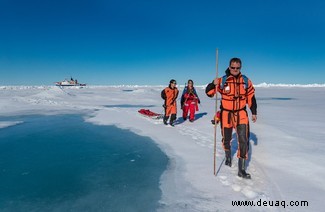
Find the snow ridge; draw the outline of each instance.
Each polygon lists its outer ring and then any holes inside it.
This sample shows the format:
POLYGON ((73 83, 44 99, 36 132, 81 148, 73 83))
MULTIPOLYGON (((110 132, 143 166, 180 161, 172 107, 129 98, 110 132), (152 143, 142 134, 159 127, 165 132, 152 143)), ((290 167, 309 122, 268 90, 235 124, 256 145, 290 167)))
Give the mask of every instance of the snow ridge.
POLYGON ((316 84, 318 83, 310 84, 283 84, 281 83, 277 84, 262 82, 264 83, 261 83, 253 86, 258 87, 295 87, 310 88, 321 87, 325 87, 325 84, 316 84))

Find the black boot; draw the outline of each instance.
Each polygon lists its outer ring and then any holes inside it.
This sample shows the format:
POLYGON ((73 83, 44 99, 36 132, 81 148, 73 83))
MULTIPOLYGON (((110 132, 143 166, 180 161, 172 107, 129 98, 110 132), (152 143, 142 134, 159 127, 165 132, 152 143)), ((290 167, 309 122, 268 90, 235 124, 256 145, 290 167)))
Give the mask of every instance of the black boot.
POLYGON ((168 125, 167 121, 169 118, 169 116, 164 116, 163 119, 163 123, 166 125, 168 125))
POLYGON ((170 123, 168 123, 172 126, 174 126, 174 122, 176 119, 176 114, 172 114, 170 119, 170 123))
POLYGON ((245 170, 246 166, 246 160, 242 158, 239 158, 238 161, 238 176, 243 178, 246 179, 251 179, 251 176, 248 172, 247 174, 245 170))
POLYGON ((225 165, 229 166, 230 168, 232 166, 231 151, 230 150, 226 150, 225 153, 225 165))

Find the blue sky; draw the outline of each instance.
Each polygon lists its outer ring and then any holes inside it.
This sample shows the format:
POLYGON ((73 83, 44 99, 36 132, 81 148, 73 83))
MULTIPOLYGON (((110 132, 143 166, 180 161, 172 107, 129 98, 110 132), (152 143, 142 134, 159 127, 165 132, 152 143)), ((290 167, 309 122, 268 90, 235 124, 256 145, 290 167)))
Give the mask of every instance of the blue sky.
POLYGON ((50 85, 54 82, 72 76, 82 82, 94 85, 134 84, 141 85, 166 85, 172 77, 183 85, 190 77, 197 84, 206 84, 215 77, 215 49, 219 48, 219 76, 223 75, 231 57, 240 57, 243 62, 242 72, 256 84, 264 82, 271 83, 325 83, 325 70, 322 66, 325 60, 325 4, 323 0, 311 0, 307 1, 291 0, 276 1, 272 0, 195 1, 159 0, 122 0, 114 1, 106 0, 51 1, 43 0, 0 0, 0 85, 50 85))

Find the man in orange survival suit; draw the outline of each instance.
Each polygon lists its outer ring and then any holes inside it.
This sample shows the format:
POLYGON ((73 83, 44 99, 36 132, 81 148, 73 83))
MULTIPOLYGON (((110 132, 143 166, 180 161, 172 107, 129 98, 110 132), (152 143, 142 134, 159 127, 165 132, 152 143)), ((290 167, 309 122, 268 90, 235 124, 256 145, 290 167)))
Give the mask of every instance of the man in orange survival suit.
POLYGON ((216 78, 213 82, 207 85, 206 90, 206 94, 210 97, 214 96, 217 90, 221 95, 221 103, 220 107, 221 111, 221 128, 223 147, 225 151, 226 158, 225 165, 231 166, 231 150, 232 130, 235 129, 237 134, 238 146, 237 156, 238 160, 238 176, 249 180, 252 177, 245 171, 246 165, 246 161, 248 157, 249 123, 248 115, 246 109, 246 105, 248 105, 252 113, 252 121, 255 123, 257 119, 257 105, 255 95, 255 90, 250 80, 246 76, 242 75, 240 71, 242 64, 240 58, 232 58, 229 63, 229 66, 226 71, 226 75, 220 78, 216 78))
POLYGON ((176 86, 176 80, 172 79, 173 80, 170 80, 169 86, 164 89, 161 93, 161 97, 165 100, 164 105, 165 110, 165 114, 163 120, 164 124, 167 125, 167 122, 169 118, 171 115, 169 124, 172 126, 174 126, 174 121, 176 120, 177 108, 176 101, 179 92, 176 86))

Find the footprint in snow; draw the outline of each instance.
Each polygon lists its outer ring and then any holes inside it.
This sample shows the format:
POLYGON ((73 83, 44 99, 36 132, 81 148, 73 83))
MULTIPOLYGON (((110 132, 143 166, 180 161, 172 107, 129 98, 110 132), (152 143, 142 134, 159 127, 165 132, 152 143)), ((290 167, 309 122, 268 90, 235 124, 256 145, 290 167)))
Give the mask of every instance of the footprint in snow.
POLYGON ((244 189, 243 188, 241 192, 248 198, 251 199, 255 198, 258 194, 252 190, 250 186, 246 186, 244 189))
POLYGON ((184 125, 182 125, 181 127, 180 125, 179 131, 182 135, 186 135, 192 137, 192 139, 196 141, 197 144, 203 147, 205 147, 212 148, 213 146, 212 138, 208 138, 205 134, 197 130, 184 125))
POLYGON ((230 185, 230 183, 227 179, 227 176, 219 176, 220 181, 223 185, 228 186, 230 185))
POLYGON ((242 187, 236 184, 234 184, 231 186, 233 190, 237 192, 241 191, 242 188, 240 188, 242 187))

